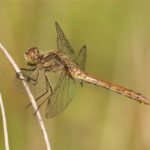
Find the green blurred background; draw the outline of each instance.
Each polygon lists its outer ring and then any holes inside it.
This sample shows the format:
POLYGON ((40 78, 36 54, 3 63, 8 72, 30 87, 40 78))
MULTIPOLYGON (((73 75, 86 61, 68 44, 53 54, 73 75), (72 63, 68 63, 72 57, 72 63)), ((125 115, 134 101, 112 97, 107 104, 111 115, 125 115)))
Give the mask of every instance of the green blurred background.
MULTIPOLYGON (((45 52, 56 48, 56 33, 54 24, 57 20, 74 48, 77 51, 84 43, 87 47, 87 58, 86 71, 98 77, 130 88, 141 92, 150 97, 150 92, 149 88, 150 80, 150 70, 149 66, 150 62, 150 2, 142 2, 138 1, 130 2, 118 0, 105 1, 79 0, 68 0, 30 1, 12 0, 10 1, 0 0, 0 42, 4 45, 20 67, 25 67, 23 55, 26 50, 36 45, 41 51, 45 52)), ((84 84, 83 88, 79 88, 73 100, 68 109, 54 119, 45 119, 44 114, 45 105, 41 110, 53 150, 120 150, 150 150, 150 107, 138 103, 130 99, 125 97, 92 85, 84 84)), ((40 129, 35 116, 34 118, 32 108, 24 109, 29 102, 27 95, 19 91, 16 84, 15 73, 12 67, 4 55, 0 51, 0 88, 4 101, 8 122, 8 126, 10 146, 12 150, 45 150, 45 145, 40 129)), ((4 149, 2 122, 0 116, 0 150, 4 149)))

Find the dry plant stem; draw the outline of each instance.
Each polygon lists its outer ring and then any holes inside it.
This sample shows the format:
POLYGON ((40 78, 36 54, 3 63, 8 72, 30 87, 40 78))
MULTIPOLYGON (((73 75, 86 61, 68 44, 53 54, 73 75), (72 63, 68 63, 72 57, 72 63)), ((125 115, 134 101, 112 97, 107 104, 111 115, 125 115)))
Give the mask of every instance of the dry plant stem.
POLYGON ((6 118, 5 111, 2 99, 1 94, 0 92, 0 105, 2 116, 3 127, 4 133, 5 149, 5 150, 9 150, 9 145, 8 134, 7 125, 6 118))
MULTIPOLYGON (((47 149, 47 150, 51 150, 50 143, 48 137, 48 133, 47 135, 46 129, 44 125, 44 123, 40 113, 38 109, 38 107, 32 94, 29 88, 29 87, 25 81, 25 80, 21 80, 23 84, 27 94, 28 95, 34 109, 35 112, 36 110, 36 116, 38 121, 43 134, 47 149)), ((0 48, 7 58, 12 65, 16 72, 19 76, 21 79, 24 79, 24 77, 21 72, 19 68, 13 59, 9 54, 3 45, 0 43, 0 48)))

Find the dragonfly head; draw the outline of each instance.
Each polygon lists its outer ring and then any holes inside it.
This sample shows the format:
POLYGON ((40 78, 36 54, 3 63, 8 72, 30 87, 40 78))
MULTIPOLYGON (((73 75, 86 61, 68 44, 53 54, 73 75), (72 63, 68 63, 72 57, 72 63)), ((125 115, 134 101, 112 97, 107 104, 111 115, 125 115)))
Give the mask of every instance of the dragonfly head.
POLYGON ((40 54, 37 48, 35 47, 34 47, 30 49, 25 52, 24 57, 28 65, 33 66, 37 65, 37 62, 38 64, 40 54))

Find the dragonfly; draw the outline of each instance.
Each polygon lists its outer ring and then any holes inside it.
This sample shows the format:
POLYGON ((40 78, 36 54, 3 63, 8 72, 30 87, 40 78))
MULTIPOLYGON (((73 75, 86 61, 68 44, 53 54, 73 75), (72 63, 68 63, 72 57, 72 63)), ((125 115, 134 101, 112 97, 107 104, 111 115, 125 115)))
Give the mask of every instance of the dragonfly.
POLYGON ((27 64, 27 65, 31 67, 31 68, 26 69, 22 68, 21 70, 28 71, 32 71, 32 74, 30 76, 26 76, 29 82, 30 81, 34 81, 35 86, 36 85, 39 77, 39 72, 41 69, 44 73, 46 83, 46 88, 44 92, 35 100, 37 100, 41 99, 48 91, 48 90, 52 91, 48 94, 48 96, 40 105, 46 102, 47 102, 46 108, 46 112, 45 113, 47 118, 51 118, 54 117, 64 111, 68 106, 72 100, 73 98, 73 94, 74 90, 76 87, 76 81, 79 81, 83 86, 83 83, 87 83, 102 87, 103 88, 110 90, 123 95, 139 102, 139 103, 143 103, 147 105, 150 104, 147 97, 146 97, 142 94, 119 85, 115 84, 96 78, 89 74, 85 71, 86 57, 86 47, 84 44, 76 54, 69 42, 61 28, 59 24, 57 22, 55 23, 57 35, 57 50, 55 51, 51 51, 45 54, 40 53, 40 51, 35 47, 31 48, 25 52, 24 57, 27 64), (48 74, 49 72, 53 72, 58 73, 60 74, 59 78, 54 88, 52 88, 48 78, 48 74), (33 80, 32 75, 36 72, 38 72, 36 78, 34 79, 33 80))

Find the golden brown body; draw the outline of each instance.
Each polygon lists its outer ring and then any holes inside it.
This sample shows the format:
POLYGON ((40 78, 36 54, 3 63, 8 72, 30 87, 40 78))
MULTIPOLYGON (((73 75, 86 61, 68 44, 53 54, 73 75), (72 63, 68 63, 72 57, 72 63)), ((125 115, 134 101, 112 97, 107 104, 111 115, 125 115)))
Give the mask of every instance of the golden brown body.
POLYGON ((73 96, 73 91, 75 88, 75 84, 74 80, 78 80, 81 84, 84 82, 96 85, 113 91, 120 94, 124 95, 141 103, 148 104, 150 104, 147 97, 146 97, 139 93, 119 85, 114 84, 100 79, 95 78, 87 73, 85 72, 86 56, 86 47, 84 44, 78 52, 75 52, 66 37, 58 23, 57 22, 55 23, 57 34, 57 50, 59 51, 53 51, 46 54, 41 54, 36 47, 34 47, 25 52, 24 56, 27 63, 27 65, 34 67, 30 69, 22 69, 24 70, 33 71, 33 72, 28 78, 35 82, 36 85, 38 78, 38 74, 36 79, 32 79, 32 75, 37 71, 42 70, 45 72, 53 72, 60 73, 60 76, 54 88, 54 90, 51 86, 46 73, 44 73, 45 78, 46 82, 46 91, 40 95, 37 99, 38 99, 44 96, 49 90, 50 88, 51 92, 48 96, 44 102, 47 100, 46 115, 46 117, 51 118, 55 116, 65 110, 68 106, 72 100, 73 96))
POLYGON ((40 67, 43 68, 47 69, 48 71, 61 72, 65 72, 67 76, 68 75, 73 79, 74 79, 85 82, 93 84, 111 90, 115 92, 123 95, 136 100, 141 103, 148 104, 149 104, 148 98, 139 93, 124 87, 116 84, 113 84, 109 82, 103 80, 97 79, 88 74, 80 69, 77 64, 73 63, 63 52, 57 51, 59 52, 52 52, 47 55, 45 55, 39 63, 40 67), (51 56, 51 60, 49 59, 51 56))

